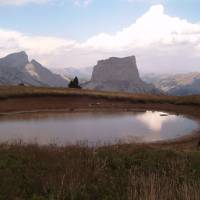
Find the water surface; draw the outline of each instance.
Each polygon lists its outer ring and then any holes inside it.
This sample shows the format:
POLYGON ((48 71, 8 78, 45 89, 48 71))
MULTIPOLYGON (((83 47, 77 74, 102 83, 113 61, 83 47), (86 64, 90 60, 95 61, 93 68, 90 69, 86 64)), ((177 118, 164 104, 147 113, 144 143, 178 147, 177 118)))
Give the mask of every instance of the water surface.
POLYGON ((186 135, 190 133, 198 128, 198 123, 195 121, 180 115, 175 115, 159 112, 146 111, 144 112, 111 113, 57 113, 53 112, 45 113, 33 113, 19 114, 0 117, 0 142, 12 142, 21 139, 25 142, 29 143, 36 142, 42 145, 53 143, 60 145, 70 144, 74 144, 78 142, 87 142, 90 144, 102 143, 111 144, 119 142, 151 142, 172 139, 186 135))

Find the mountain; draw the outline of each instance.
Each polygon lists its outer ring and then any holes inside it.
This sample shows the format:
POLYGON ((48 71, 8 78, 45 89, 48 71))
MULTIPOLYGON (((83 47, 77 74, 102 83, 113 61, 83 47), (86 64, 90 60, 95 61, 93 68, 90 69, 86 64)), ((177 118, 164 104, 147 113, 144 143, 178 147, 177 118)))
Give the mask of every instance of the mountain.
POLYGON ((85 82, 90 80, 91 79, 93 67, 78 68, 68 67, 69 68, 59 69, 53 69, 54 73, 59 74, 62 76, 67 77, 70 79, 75 79, 73 78, 77 76, 80 82, 85 82))
POLYGON ((181 74, 170 75, 168 74, 159 75, 151 74, 147 74, 142 77, 143 80, 149 83, 151 83, 155 85, 155 87, 162 90, 170 95, 175 95, 179 96, 188 95, 200 94, 200 73, 196 72, 191 72, 193 73, 181 74))
POLYGON ((19 53, 14 53, 0 59, 0 85, 17 85, 22 84, 27 85, 38 86, 59 87, 67 87, 68 85, 68 81, 63 78, 59 75, 57 75, 53 73, 49 70, 41 65, 41 64, 34 60, 30 61, 29 63, 28 56, 25 52, 17 52, 19 53))
POLYGON ((132 56, 123 58, 112 57, 108 59, 98 61, 97 65, 94 67, 91 80, 88 82, 82 85, 83 88, 100 90, 107 91, 120 91, 124 92, 141 93, 157 93, 158 91, 153 85, 145 83, 145 82, 141 80, 138 70, 135 56, 132 56))

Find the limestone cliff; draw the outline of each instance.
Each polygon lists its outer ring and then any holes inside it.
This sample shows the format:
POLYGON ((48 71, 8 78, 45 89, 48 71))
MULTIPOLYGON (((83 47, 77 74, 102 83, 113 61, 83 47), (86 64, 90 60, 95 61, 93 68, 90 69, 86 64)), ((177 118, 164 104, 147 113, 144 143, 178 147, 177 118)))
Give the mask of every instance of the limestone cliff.
POLYGON ((99 61, 93 70, 91 81, 83 85, 84 88, 108 91, 120 91, 124 92, 141 93, 157 93, 158 91, 150 84, 148 84, 142 81, 139 75, 135 56, 129 56, 131 57, 120 58, 112 57, 108 59, 99 61))

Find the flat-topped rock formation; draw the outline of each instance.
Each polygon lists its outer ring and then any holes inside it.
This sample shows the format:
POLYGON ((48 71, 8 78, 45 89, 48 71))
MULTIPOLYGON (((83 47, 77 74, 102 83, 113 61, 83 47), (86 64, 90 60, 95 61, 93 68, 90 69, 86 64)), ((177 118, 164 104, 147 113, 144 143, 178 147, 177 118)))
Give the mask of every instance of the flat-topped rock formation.
POLYGON ((20 52, 18 53, 14 53, 0 59, 0 85, 17 85, 21 84, 28 85, 37 86, 58 87, 67 87, 68 85, 68 81, 63 78, 59 75, 53 73, 49 70, 41 65, 41 64, 34 60, 30 61, 29 63, 28 56, 25 52, 20 52))
POLYGON ((140 77, 139 74, 136 62, 136 60, 135 56, 129 56, 131 57, 120 58, 112 57, 108 59, 104 60, 98 61, 97 65, 94 67, 91 80, 83 85, 83 87, 89 89, 93 89, 107 91, 118 91, 136 93, 156 93, 159 91, 155 89, 153 85, 143 82, 140 77))
POLYGON ((104 60, 98 61, 97 65, 94 68, 91 81, 101 82, 108 81, 125 81, 136 82, 140 81, 139 74, 136 63, 136 60, 134 56, 130 56, 132 57, 120 58, 112 57, 106 60, 104 60))

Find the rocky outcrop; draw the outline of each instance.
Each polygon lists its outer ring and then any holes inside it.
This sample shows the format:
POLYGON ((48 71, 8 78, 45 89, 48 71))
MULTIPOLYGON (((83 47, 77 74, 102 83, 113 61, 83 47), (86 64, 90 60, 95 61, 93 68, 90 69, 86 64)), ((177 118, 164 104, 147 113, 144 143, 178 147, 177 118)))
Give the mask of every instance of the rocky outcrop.
POLYGON ((22 84, 27 85, 38 86, 59 87, 67 87, 68 83, 68 81, 63 78, 59 75, 57 75, 53 73, 49 70, 44 67, 39 63, 37 61, 33 60, 29 63, 28 56, 25 52, 20 52, 18 53, 11 54, 5 57, 0 59, 0 85, 17 85, 22 84))
POLYGON ((135 56, 129 56, 131 57, 120 58, 112 57, 106 60, 104 60, 98 61, 97 65, 94 67, 91 80, 87 83, 84 84, 83 87, 89 89, 93 89, 107 91, 118 91, 136 93, 156 93, 159 91, 155 89, 153 85, 143 82, 140 77, 139 74, 136 62, 135 56))

